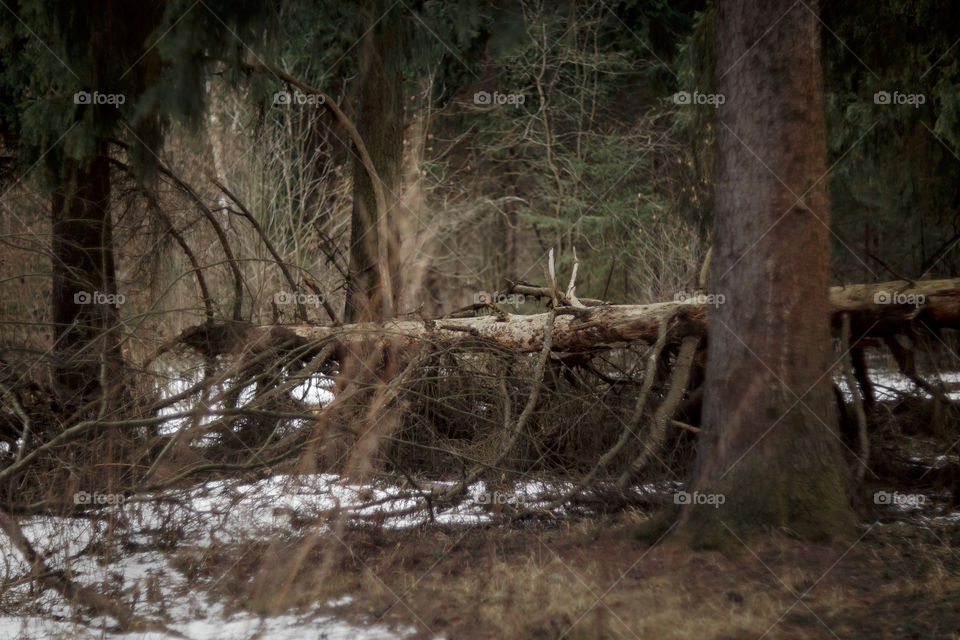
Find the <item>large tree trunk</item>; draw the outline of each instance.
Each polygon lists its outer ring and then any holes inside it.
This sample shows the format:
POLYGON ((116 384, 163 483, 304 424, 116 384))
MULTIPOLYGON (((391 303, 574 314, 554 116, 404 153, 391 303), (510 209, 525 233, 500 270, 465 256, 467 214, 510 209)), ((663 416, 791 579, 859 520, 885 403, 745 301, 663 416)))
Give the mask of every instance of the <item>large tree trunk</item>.
MULTIPOLYGON (((119 126, 120 110, 114 106, 89 104, 74 111, 76 131, 82 138, 93 140, 90 148, 84 148, 81 161, 71 157, 60 146, 48 156, 55 183, 51 203, 52 225, 52 304, 54 375, 68 409, 89 406, 92 401, 103 402, 97 409, 107 412, 120 402, 116 387, 122 376, 112 227, 110 204, 111 183, 107 141, 119 126)), ((68 50, 76 49, 79 58, 77 70, 83 74, 83 83, 91 92, 124 93, 127 101, 133 101, 132 91, 142 91, 142 83, 151 81, 156 69, 124 78, 137 65, 150 67, 144 57, 144 44, 163 14, 163 3, 148 5, 109 0, 93 3, 62 3, 49 17, 58 23, 57 29, 76 35, 68 50)), ((140 129, 137 139, 151 139, 146 129, 140 129)))
POLYGON ((111 218, 109 209, 110 179, 105 145, 101 143, 98 155, 86 166, 69 160, 63 185, 52 196, 52 317, 54 329, 54 376, 64 404, 73 410, 112 394, 103 394, 101 383, 105 373, 108 379, 116 379, 120 360, 118 342, 115 336, 118 318, 111 218))
POLYGON ((363 44, 357 127, 381 180, 388 211, 378 211, 373 184, 360 159, 358 151, 354 149, 354 185, 349 268, 344 316, 347 321, 374 320, 392 313, 394 300, 391 274, 395 273, 394 257, 397 242, 391 233, 383 233, 393 227, 390 217, 400 195, 403 148, 403 115, 404 111, 400 63, 404 54, 399 18, 392 12, 381 20, 380 13, 370 18, 379 20, 379 25, 368 32, 363 44))
POLYGON ((760 530, 780 529, 806 539, 821 539, 849 531, 854 518, 846 494, 846 475, 831 398, 831 367, 828 280, 830 258, 828 236, 829 212, 822 83, 820 75, 818 2, 806 5, 787 0, 758 3, 747 0, 731 0, 718 5, 717 59, 718 92, 727 99, 719 109, 716 209, 711 290, 726 297, 726 303, 709 310, 711 333, 708 350, 703 434, 692 490, 702 494, 723 494, 726 500, 718 509, 710 504, 689 504, 681 513, 681 529, 698 545, 723 547, 760 530))

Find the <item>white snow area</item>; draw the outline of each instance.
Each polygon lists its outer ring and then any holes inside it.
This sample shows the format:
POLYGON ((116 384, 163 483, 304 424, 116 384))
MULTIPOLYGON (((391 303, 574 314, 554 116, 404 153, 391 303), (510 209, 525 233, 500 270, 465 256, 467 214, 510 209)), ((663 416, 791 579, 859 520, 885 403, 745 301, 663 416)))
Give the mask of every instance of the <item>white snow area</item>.
MULTIPOLYGON (((307 476, 274 476, 255 482, 210 482, 187 491, 168 491, 159 496, 142 496, 98 511, 103 516, 111 509, 122 527, 111 535, 116 542, 106 555, 97 547, 105 537, 105 518, 32 517, 20 521, 24 533, 52 568, 64 570, 81 585, 94 585, 102 593, 122 593, 125 602, 135 601, 135 614, 160 621, 187 638, 205 640, 255 638, 271 639, 347 639, 366 640, 408 637, 418 629, 392 630, 382 625, 357 626, 331 616, 330 611, 350 603, 349 596, 326 604, 313 614, 285 615, 263 618, 247 613, 229 613, 170 564, 171 555, 155 549, 159 540, 176 531, 176 548, 194 550, 304 535, 305 527, 318 526, 323 531, 332 513, 381 514, 380 526, 398 528, 417 526, 431 521, 428 511, 410 508, 424 503, 397 486, 354 485, 332 475, 307 476)), ((112 621, 86 618, 52 590, 41 590, 25 579, 0 594, 0 639, 101 638, 140 640, 166 640, 177 636, 157 631, 120 634, 111 631, 112 621)), ((486 522, 491 519, 490 502, 532 507, 545 502, 540 497, 570 488, 562 483, 524 482, 507 491, 488 491, 482 481, 467 487, 463 502, 433 512, 435 523, 468 525, 486 522)), ((0 535, 0 581, 26 576, 29 568, 5 536, 0 535)), ((454 483, 427 482, 434 493, 441 493, 454 483)), ((650 485, 647 490, 662 491, 664 487, 650 485)))
POLYGON ((0 616, 0 640, 53 639, 79 639, 170 640, 181 637, 197 640, 235 640, 259 638, 266 640, 390 640, 409 636, 414 631, 394 632, 382 626, 359 627, 324 616, 309 616, 299 617, 285 615, 262 619, 248 614, 236 614, 225 617, 217 606, 198 603, 188 594, 178 600, 171 599, 172 605, 167 610, 167 614, 180 621, 167 625, 181 636, 158 631, 121 634, 108 632, 108 624, 99 625, 97 620, 84 624, 69 622, 71 612, 65 607, 52 611, 50 616, 8 617, 0 616))
MULTIPOLYGON (((112 510, 121 526, 111 536, 117 543, 104 554, 105 518, 33 517, 19 521, 26 536, 51 567, 65 571, 81 585, 94 585, 100 593, 122 593, 125 602, 134 602, 135 614, 165 623, 169 629, 195 640, 270 639, 366 640, 406 638, 419 630, 415 628, 397 630, 378 625, 359 626, 335 618, 337 608, 351 604, 349 595, 317 607, 317 612, 261 618, 246 612, 229 612, 170 563, 172 553, 155 550, 158 542, 176 531, 176 548, 201 551, 220 545, 251 543, 281 537, 288 539, 303 535, 307 526, 329 531, 330 514, 376 515, 382 527, 405 528, 430 523, 430 514, 421 508, 423 501, 412 496, 409 488, 351 484, 334 475, 274 476, 254 482, 211 482, 186 491, 168 491, 159 496, 142 496, 95 512, 103 517, 112 510)), ((111 631, 113 620, 86 618, 52 590, 42 590, 24 579, 0 594, 0 640, 26 640, 54 638, 101 638, 137 640, 168 640, 178 636, 158 631, 121 634, 111 631)), ((433 512, 434 523, 468 525, 490 522, 492 503, 529 507, 545 504, 547 497, 572 488, 571 483, 520 482, 505 490, 490 490, 480 481, 466 488, 462 502, 433 512)), ((29 568, 5 536, 0 535, 0 581, 26 576, 29 568)), ((679 482, 662 482, 636 488, 647 493, 670 494, 682 488, 679 482)), ((421 488, 439 495, 455 483, 418 481, 421 488)))
MULTIPOLYGON (((334 379, 319 373, 305 378, 288 392, 290 396, 309 405, 320 406, 332 400, 333 396, 331 390, 334 385, 334 379)), ((177 415, 181 416, 163 423, 160 432, 164 435, 169 435, 187 426, 191 418, 191 412, 195 411, 197 406, 197 397, 193 395, 177 403, 167 406, 157 412, 160 417, 177 415)), ((198 369, 191 373, 179 374, 169 372, 161 393, 161 399, 170 398, 186 391, 201 380, 202 374, 198 369)), ((203 407, 208 410, 200 418, 199 424, 203 425, 211 423, 221 417, 215 413, 223 409, 222 402, 204 403, 203 407)), ((254 399, 255 385, 249 385, 240 391, 237 407, 241 408, 249 404, 254 399)), ((209 397, 217 397, 230 390, 233 382, 230 378, 221 384, 213 386, 209 391, 209 397)))
MULTIPOLYGON (((903 395, 915 395, 920 397, 931 398, 930 394, 919 389, 909 378, 898 372, 883 372, 875 370, 869 370, 869 376, 875 387, 875 396, 878 401, 891 400, 903 395)), ((960 372, 946 372, 936 375, 926 375, 920 376, 935 388, 941 387, 946 389, 944 396, 951 400, 960 400, 960 372)), ((835 381, 844 395, 846 401, 853 400, 843 375, 835 375, 835 381)))
MULTIPOLYGON (((246 484, 215 482, 184 492, 165 492, 161 501, 130 501, 111 508, 127 528, 113 535, 134 551, 112 548, 109 561, 99 551, 83 552, 103 539, 105 525, 103 519, 38 517, 21 520, 22 531, 53 568, 68 571, 74 580, 83 585, 96 585, 100 593, 123 593, 126 603, 134 597, 136 614, 165 622, 169 628, 188 638, 202 640, 254 638, 275 639, 352 639, 363 640, 403 638, 413 634, 417 629, 396 630, 380 625, 356 626, 330 616, 330 609, 349 604, 349 597, 324 605, 323 612, 262 618, 248 613, 226 613, 222 604, 208 599, 203 590, 190 589, 183 574, 169 563, 170 556, 160 551, 135 551, 140 548, 153 548, 163 532, 177 531, 177 548, 202 549, 224 544, 261 541, 276 535, 302 535, 296 516, 309 520, 338 507, 348 509, 362 497, 364 502, 383 500, 382 505, 357 510, 361 513, 404 509, 414 504, 413 499, 390 499, 401 491, 349 485, 334 476, 320 475, 294 478, 277 476, 246 484)), ((0 640, 62 638, 124 638, 132 640, 166 640, 177 636, 156 631, 120 635, 109 631, 113 621, 84 618, 52 590, 40 590, 26 580, 0 594, 0 640), (25 616, 21 607, 11 608, 29 601, 31 611, 25 616)), ((0 580, 26 576, 28 567, 6 537, 0 534, 0 580)), ((487 517, 477 504, 437 515, 437 522, 478 522, 487 517)), ((385 519, 385 526, 414 526, 424 519, 410 515, 385 519)), ((470 490, 480 495, 484 488, 479 484, 470 490)))

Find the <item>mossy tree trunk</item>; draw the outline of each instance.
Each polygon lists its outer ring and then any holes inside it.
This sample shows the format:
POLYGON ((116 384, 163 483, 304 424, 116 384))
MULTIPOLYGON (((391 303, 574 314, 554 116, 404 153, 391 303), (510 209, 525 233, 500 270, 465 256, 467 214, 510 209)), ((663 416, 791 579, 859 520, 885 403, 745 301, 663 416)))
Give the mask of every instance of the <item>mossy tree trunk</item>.
POLYGON ((711 292, 725 295, 725 303, 709 310, 711 331, 708 352, 703 435, 691 493, 724 495, 723 505, 692 503, 681 510, 679 530, 697 546, 724 547, 759 531, 778 529, 805 539, 825 539, 848 532, 854 521, 846 493, 846 474, 831 397, 832 362, 829 317, 829 209, 823 93, 820 67, 818 5, 781 0, 764 3, 735 0, 718 5, 716 90, 726 98, 718 111, 718 159, 711 292))

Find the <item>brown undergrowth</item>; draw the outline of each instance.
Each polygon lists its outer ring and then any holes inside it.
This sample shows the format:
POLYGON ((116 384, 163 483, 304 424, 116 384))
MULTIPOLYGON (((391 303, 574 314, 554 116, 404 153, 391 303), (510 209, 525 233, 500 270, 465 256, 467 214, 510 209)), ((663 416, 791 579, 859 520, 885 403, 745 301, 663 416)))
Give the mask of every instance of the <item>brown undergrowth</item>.
POLYGON ((644 516, 629 512, 608 519, 545 524, 392 531, 367 528, 343 532, 334 566, 324 572, 327 546, 317 544, 304 556, 302 539, 266 544, 238 560, 234 549, 221 548, 196 556, 182 549, 179 562, 198 578, 217 577, 213 590, 234 608, 269 613, 280 607, 296 609, 327 602, 334 613, 360 624, 378 623, 417 630, 416 638, 492 638, 960 638, 960 614, 955 605, 960 595, 960 528, 956 524, 926 528, 903 524, 862 526, 857 540, 820 547, 775 534, 754 540, 729 557, 715 552, 694 552, 667 539, 654 547, 637 541, 632 534, 644 516), (275 600, 286 584, 285 603, 275 600))

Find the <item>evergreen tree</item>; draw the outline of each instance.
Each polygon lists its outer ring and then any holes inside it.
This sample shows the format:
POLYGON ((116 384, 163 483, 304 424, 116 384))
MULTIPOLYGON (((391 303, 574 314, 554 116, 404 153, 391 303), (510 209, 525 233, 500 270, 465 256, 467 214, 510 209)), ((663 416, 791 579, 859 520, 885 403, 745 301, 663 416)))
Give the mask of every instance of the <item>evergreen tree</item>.
POLYGON ((269 21, 266 7, 256 2, 213 2, 198 4, 178 1, 143 4, 109 0, 82 3, 28 0, 8 4, 0 19, 0 94, 4 99, 0 123, 3 146, 13 150, 21 171, 39 165, 43 170, 41 182, 51 192, 53 301, 53 373, 66 406, 79 408, 104 399, 104 412, 116 397, 121 378, 120 341, 110 205, 112 140, 125 140, 131 150, 133 169, 145 180, 154 169, 164 131, 174 118, 196 126, 204 113, 205 79, 210 57, 236 63, 244 56, 244 43, 259 42, 269 21))
POLYGON ((829 374, 831 367, 828 296, 829 272, 829 202, 826 182, 826 133, 819 53, 820 22, 806 7, 784 0, 759 6, 747 0, 724 3, 717 14, 717 89, 726 99, 718 110, 717 194, 710 289, 725 296, 726 302, 711 310, 703 430, 694 485, 695 492, 725 496, 718 509, 692 503, 683 512, 681 522, 697 545, 722 546, 756 532, 769 529, 785 529, 805 539, 822 539, 847 532, 854 522, 846 494, 845 470, 831 401, 829 374))

